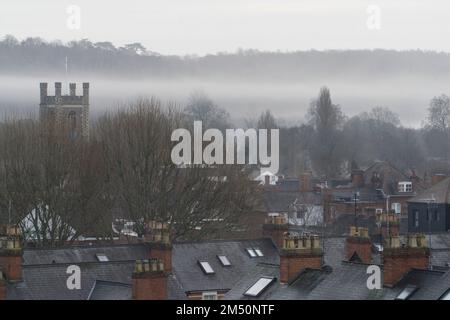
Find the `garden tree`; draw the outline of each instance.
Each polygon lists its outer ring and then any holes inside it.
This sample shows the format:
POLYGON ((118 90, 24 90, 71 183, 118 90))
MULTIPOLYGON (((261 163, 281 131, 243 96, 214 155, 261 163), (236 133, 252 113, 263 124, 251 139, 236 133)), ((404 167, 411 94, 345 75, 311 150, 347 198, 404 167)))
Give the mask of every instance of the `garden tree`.
POLYGON ((363 120, 371 120, 376 123, 376 124, 381 125, 389 124, 397 127, 401 124, 399 116, 388 108, 386 107, 374 107, 368 112, 364 112, 359 116, 363 120))
POLYGON ((433 97, 428 108, 428 115, 425 124, 425 139, 428 143, 433 155, 443 157, 450 159, 450 97, 444 94, 439 96, 433 97))
POLYGON ((98 42, 94 43, 94 46, 97 48, 104 50, 113 51, 117 50, 113 43, 106 41, 102 42, 98 42))
POLYGON ((145 53, 146 51, 146 49, 141 43, 137 42, 135 43, 126 44, 126 45, 122 48, 131 53, 140 55, 145 53))
POLYGON ((111 195, 117 200, 117 206, 123 210, 123 214, 131 220, 137 222, 137 232, 143 234, 145 223, 151 220, 168 222, 176 239, 209 236, 216 230, 227 231, 240 219, 253 211, 258 199, 257 186, 248 180, 245 167, 231 165, 211 167, 196 165, 176 166, 171 159, 171 150, 174 143, 170 143, 173 130, 183 127, 186 123, 182 113, 177 111, 170 105, 164 108, 158 100, 150 100, 141 100, 125 109, 113 114, 107 114, 99 120, 94 133, 103 144, 103 151, 107 171, 112 180, 111 195))
POLYGON ((186 106, 184 109, 184 113, 188 120, 191 124, 195 121, 202 121, 203 128, 215 128, 223 131, 224 130, 230 127, 230 117, 229 113, 225 110, 219 107, 204 93, 200 91, 196 91, 191 94, 189 98, 186 106))
POLYGON ((257 129, 277 129, 278 127, 277 122, 275 119, 275 118, 270 111, 271 110, 267 110, 263 112, 262 112, 259 117, 257 121, 257 129))
POLYGON ((450 127, 450 97, 443 94, 435 97, 430 101, 430 105, 428 109, 428 115, 427 119, 426 126, 432 129, 435 129, 443 132, 447 132, 450 127))
POLYGON ((33 120, 23 121, 11 120, 1 125, 0 138, 0 155, 1 193, 0 200, 4 222, 19 223, 28 242, 33 242, 35 246, 45 247, 62 245, 75 240, 81 235, 98 234, 111 232, 105 226, 111 226, 111 221, 108 217, 108 200, 105 195, 105 174, 97 146, 80 139, 70 139, 69 130, 63 126, 53 126, 44 121, 40 122, 33 120))
POLYGON ((339 106, 332 103, 329 88, 323 87, 320 91, 317 99, 313 100, 308 111, 309 124, 314 128, 314 144, 311 150, 311 158, 316 171, 328 178, 336 177, 339 173, 339 169, 341 165, 342 158, 341 135, 341 131, 345 118, 339 106))

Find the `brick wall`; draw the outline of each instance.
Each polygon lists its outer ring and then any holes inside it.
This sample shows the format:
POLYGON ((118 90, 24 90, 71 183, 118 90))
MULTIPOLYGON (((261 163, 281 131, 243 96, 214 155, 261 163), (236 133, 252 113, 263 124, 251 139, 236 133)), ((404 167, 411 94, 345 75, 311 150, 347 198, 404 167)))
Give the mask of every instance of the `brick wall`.
POLYGON ((393 286, 407 274, 412 268, 425 270, 428 268, 429 258, 429 250, 426 248, 397 248, 393 249, 386 249, 383 256, 384 272, 384 285, 393 286))
POLYGON ((362 263, 369 264, 372 262, 372 245, 369 239, 356 237, 349 237, 346 241, 346 260, 349 261, 355 252, 361 260, 362 263))
POLYGON ((295 278, 303 269, 307 268, 316 269, 320 269, 322 265, 322 255, 318 254, 308 254, 300 255, 302 254, 294 255, 287 255, 282 253, 280 257, 280 283, 287 283, 295 278))
POLYGON ((22 256, 20 255, 3 255, 5 256, 0 256, 0 264, 7 279, 11 281, 18 281, 22 280, 22 256))
POLYGON ((162 272, 154 274, 146 274, 141 277, 133 277, 133 298, 136 300, 166 300, 168 296, 167 281, 167 275, 162 272))

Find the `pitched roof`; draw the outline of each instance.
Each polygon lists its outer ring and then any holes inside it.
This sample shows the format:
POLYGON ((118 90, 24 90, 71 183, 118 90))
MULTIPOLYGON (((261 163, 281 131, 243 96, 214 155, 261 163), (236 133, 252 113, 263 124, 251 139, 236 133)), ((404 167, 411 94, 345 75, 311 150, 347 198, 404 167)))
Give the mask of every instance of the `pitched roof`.
POLYGON ((440 182, 421 192, 416 196, 407 202, 420 203, 428 203, 431 199, 435 199, 435 203, 444 204, 448 204, 450 199, 450 178, 446 178, 440 182))
POLYGON ((130 284, 126 284, 108 281, 96 280, 88 298, 88 300, 132 300, 132 287, 130 284))
POLYGON ((175 244, 173 248, 173 256, 172 260, 174 273, 184 292, 192 292, 202 290, 228 290, 232 288, 236 282, 254 266, 261 262, 275 264, 279 265, 279 256, 276 248, 270 239, 264 238, 265 239, 249 240, 223 241, 219 240, 215 241, 189 242, 175 244), (208 262, 214 271, 214 274, 205 274, 197 262, 204 261, 208 262), (248 248, 259 248, 263 253, 264 257, 250 257, 246 250, 248 248), (226 255, 232 266, 223 267, 218 258, 217 255, 226 255))

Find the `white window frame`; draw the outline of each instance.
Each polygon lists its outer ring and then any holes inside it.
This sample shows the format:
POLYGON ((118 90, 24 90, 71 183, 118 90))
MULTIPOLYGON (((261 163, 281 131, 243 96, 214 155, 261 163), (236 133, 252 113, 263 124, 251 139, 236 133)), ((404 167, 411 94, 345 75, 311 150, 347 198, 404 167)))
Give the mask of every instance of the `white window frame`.
POLYGON ((404 181, 402 181, 398 183, 398 192, 403 193, 410 192, 414 191, 413 190, 412 182, 404 181))
POLYGON ((202 300, 218 300, 218 293, 215 291, 209 291, 205 292, 202 292, 202 300))
POLYGON ((395 213, 397 214, 401 214, 401 203, 392 203, 391 205, 391 209, 394 210, 395 213))
POLYGON ((271 277, 260 277, 256 282, 245 291, 244 296, 255 297, 257 297, 261 295, 264 290, 265 290, 274 282, 275 278, 271 277))
POLYGON ((212 267, 209 262, 205 261, 198 261, 199 264, 203 272, 208 275, 216 273, 212 267))
POLYGON ((217 257, 219 260, 223 267, 227 267, 231 266, 231 263, 226 255, 217 255, 217 257))

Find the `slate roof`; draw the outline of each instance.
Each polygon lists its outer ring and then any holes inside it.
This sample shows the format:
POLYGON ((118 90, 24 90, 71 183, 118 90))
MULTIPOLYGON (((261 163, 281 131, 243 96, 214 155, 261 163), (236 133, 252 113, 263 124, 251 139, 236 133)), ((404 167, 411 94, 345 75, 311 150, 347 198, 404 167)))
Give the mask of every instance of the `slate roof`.
POLYGON ((264 238, 265 239, 251 240, 225 241, 219 240, 215 241, 189 242, 176 244, 173 248, 173 256, 172 260, 174 273, 184 292, 192 292, 200 290, 228 290, 232 288, 237 281, 253 267, 262 262, 279 265, 279 256, 276 248, 270 239, 264 238), (199 266, 198 261, 207 261, 215 272, 214 274, 206 275, 199 266), (250 258, 245 248, 259 248, 264 253, 263 257, 250 258), (232 266, 226 267, 222 266, 216 255, 226 255, 232 266))
POLYGON ((270 191, 266 191, 263 196, 264 204, 267 212, 274 213, 283 213, 291 211, 290 206, 297 200, 298 204, 305 203, 316 205, 323 205, 323 200, 321 195, 314 192, 288 192, 270 191))
POLYGON ((434 198, 436 203, 443 204, 448 204, 450 199, 450 178, 447 178, 425 190, 421 192, 416 196, 409 200, 407 202, 420 203, 428 203, 427 199, 431 199, 434 198))
POLYGON ((130 284, 126 284, 108 281, 96 280, 88 298, 88 300, 132 300, 132 287, 130 284))
POLYGON ((80 246, 49 249, 28 249, 24 250, 23 259, 23 265, 28 265, 59 264, 64 263, 75 264, 85 262, 99 262, 95 254, 104 254, 108 257, 110 261, 134 261, 140 259, 148 258, 149 248, 144 244, 125 244, 127 245, 84 246, 80 246))
MULTIPOLYGON (((133 244, 129 245, 96 246, 54 249, 24 249, 23 282, 8 284, 8 299, 76 300, 95 299, 130 299, 132 294, 132 282, 131 277, 136 259, 146 259, 149 255, 147 244, 133 244), (68 275, 66 267, 76 263, 81 269, 81 290, 68 290, 66 283, 68 275), (98 262, 95 253, 103 253, 110 259, 106 262, 98 262)), ((321 270, 304 270, 290 285, 282 285, 276 280, 258 299, 394 299, 405 285, 416 284, 421 288, 411 298, 418 299, 438 299, 450 286, 450 272, 447 265, 450 261, 450 233, 432 235, 432 264, 440 267, 433 271, 413 270, 404 277, 395 288, 384 288, 380 290, 368 290, 366 286, 367 276, 366 271, 367 265, 355 263, 344 262, 345 252, 345 237, 326 237, 324 243, 325 252, 324 263, 325 267, 321 270)), ((250 299, 242 294, 263 275, 279 279, 279 253, 270 239, 263 238, 252 240, 223 240, 174 243, 172 260, 173 271, 168 279, 169 299, 186 299, 186 293, 198 291, 229 290, 226 299, 250 299), (208 261, 215 272, 210 275, 204 274, 197 261, 208 261), (250 258, 246 248, 258 248, 264 253, 263 257, 250 258), (232 264, 228 267, 223 267, 216 255, 225 255, 232 264)), ((373 264, 380 264, 380 254, 373 254, 373 264)))

